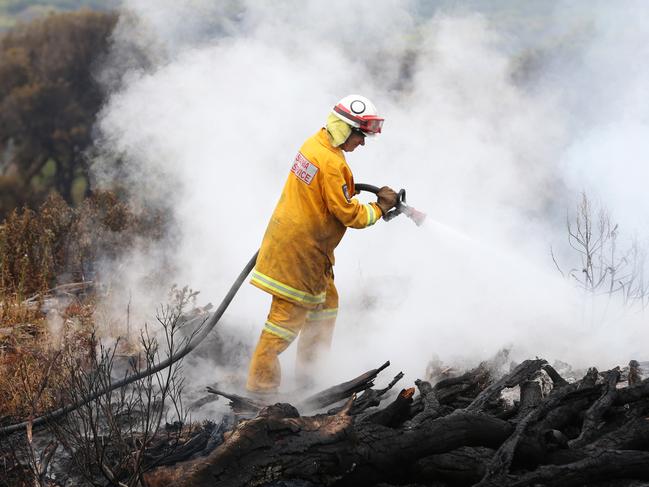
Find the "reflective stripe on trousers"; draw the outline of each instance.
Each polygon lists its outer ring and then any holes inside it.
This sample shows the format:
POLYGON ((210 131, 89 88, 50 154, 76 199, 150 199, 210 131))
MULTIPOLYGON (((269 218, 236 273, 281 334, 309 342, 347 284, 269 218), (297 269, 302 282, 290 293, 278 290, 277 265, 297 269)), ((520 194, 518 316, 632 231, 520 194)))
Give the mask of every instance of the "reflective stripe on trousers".
POLYGON ((309 311, 306 317, 307 321, 318 321, 332 318, 336 318, 338 310, 338 308, 331 308, 327 309, 309 311))
POLYGON ((313 310, 277 296, 273 296, 270 311, 251 360, 246 387, 251 392, 276 392, 281 382, 281 370, 278 356, 299 336, 296 367, 296 377, 300 380, 305 380, 310 377, 320 355, 330 348, 338 308, 338 295, 331 276, 327 280, 326 300, 322 308, 313 310))
POLYGON ((298 334, 287 328, 280 326, 269 321, 266 321, 264 328, 265 332, 272 334, 286 341, 290 344, 297 336, 298 334))

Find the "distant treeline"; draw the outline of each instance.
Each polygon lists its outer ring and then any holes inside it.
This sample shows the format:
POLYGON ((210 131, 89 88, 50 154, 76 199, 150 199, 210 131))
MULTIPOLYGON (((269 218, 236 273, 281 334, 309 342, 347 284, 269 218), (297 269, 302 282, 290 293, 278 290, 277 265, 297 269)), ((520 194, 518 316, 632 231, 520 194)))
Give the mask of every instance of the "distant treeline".
MULTIPOLYGON (((97 114, 104 100, 104 95, 93 75, 107 50, 110 36, 118 17, 114 12, 81 11, 53 14, 22 24, 0 35, 0 220, 14 208, 25 205, 32 207, 40 205, 51 191, 56 191, 70 204, 79 203, 88 193, 88 167, 85 151, 91 142, 91 131, 97 114)), ((7 9, 37 2, 5 1, 0 5, 7 9)), ((90 1, 61 0, 55 3, 62 5, 95 3, 90 1)))
POLYGON ((100 11, 106 11, 114 9, 118 4, 118 0, 0 0, 0 32, 13 27, 19 22, 27 22, 44 15, 55 12, 68 11, 72 11, 84 8, 100 11))

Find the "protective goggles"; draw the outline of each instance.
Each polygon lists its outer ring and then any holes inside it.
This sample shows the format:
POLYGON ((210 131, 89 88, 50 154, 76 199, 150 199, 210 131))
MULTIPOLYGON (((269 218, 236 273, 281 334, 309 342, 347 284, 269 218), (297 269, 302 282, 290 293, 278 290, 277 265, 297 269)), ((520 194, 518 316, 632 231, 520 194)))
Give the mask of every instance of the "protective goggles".
POLYGON ((334 107, 334 111, 339 114, 344 118, 359 125, 358 129, 363 132, 369 134, 374 134, 381 133, 384 119, 380 117, 372 115, 359 116, 352 113, 343 106, 339 104, 334 107))
POLYGON ((385 119, 375 116, 365 116, 361 117, 359 129, 364 132, 374 134, 381 133, 382 127, 385 119))

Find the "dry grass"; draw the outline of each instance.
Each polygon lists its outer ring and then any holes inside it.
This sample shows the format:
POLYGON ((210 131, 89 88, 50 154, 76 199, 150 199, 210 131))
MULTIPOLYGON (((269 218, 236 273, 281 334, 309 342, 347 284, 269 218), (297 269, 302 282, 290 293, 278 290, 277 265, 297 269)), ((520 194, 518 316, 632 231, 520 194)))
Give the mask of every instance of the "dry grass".
POLYGON ((88 354, 94 353, 93 333, 94 327, 93 319, 94 305, 91 299, 87 302, 75 301, 64 308, 55 319, 59 322, 56 331, 49 325, 47 317, 39 310, 38 306, 27 305, 20 301, 4 302, 2 312, 2 323, 11 325, 0 328, 0 418, 5 418, 5 422, 18 418, 27 418, 58 406, 66 399, 61 396, 59 385, 65 379, 61 360, 65 357, 73 357, 78 361, 80 366, 88 362, 88 354))
POLYGON ((94 334, 95 297, 88 293, 56 302, 55 311, 49 310, 45 313, 42 305, 52 287, 69 282, 84 282, 96 279, 94 265, 98 258, 118 258, 139 237, 158 239, 164 230, 164 216, 156 213, 136 214, 112 192, 100 192, 87 199, 77 208, 70 208, 62 198, 54 194, 37 210, 24 209, 12 212, 0 226, 0 425, 37 415, 63 402, 58 386, 63 380, 62 358, 77 360, 81 367, 95 351, 94 334))

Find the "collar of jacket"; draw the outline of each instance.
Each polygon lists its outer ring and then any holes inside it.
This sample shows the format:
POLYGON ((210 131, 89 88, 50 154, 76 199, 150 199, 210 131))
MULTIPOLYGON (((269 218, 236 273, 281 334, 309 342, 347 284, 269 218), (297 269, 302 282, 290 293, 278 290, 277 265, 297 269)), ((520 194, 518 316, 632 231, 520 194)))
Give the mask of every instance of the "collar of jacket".
POLYGON ((320 144, 338 156, 343 158, 345 160, 344 152, 338 147, 334 147, 331 142, 330 136, 327 130, 323 127, 316 135, 316 138, 320 144))

